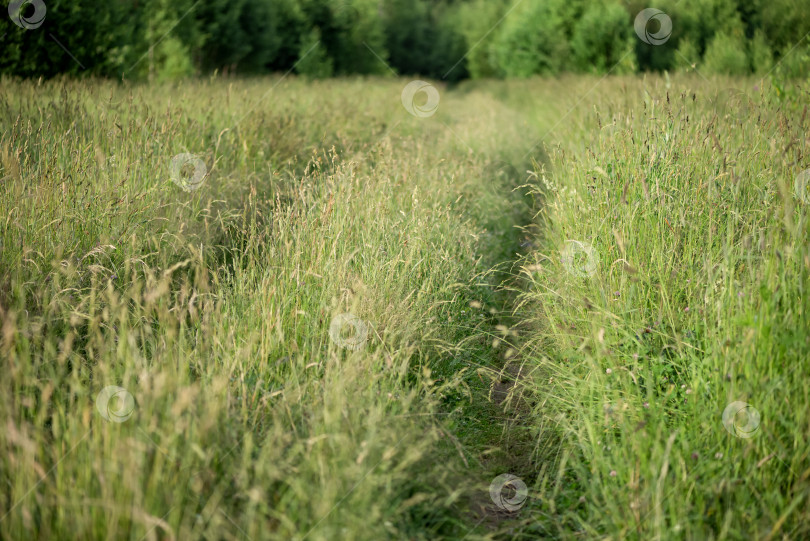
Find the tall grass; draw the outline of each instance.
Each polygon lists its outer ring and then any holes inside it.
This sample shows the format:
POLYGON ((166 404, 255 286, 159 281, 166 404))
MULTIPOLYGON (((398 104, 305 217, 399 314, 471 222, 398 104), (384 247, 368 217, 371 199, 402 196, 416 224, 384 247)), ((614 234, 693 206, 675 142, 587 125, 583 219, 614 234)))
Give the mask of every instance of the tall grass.
POLYGON ((520 310, 536 329, 521 353, 532 372, 523 388, 535 401, 532 417, 538 462, 547 466, 532 479, 534 495, 522 516, 525 532, 565 538, 696 539, 801 539, 810 536, 808 437, 810 433, 808 287, 810 201, 794 179, 808 167, 808 85, 792 85, 787 95, 762 81, 647 78, 640 82, 620 78, 603 82, 587 108, 580 108, 558 129, 551 146, 551 169, 537 168, 537 191, 545 196, 537 252, 525 258, 521 269, 526 282, 520 310))
POLYGON ((478 344, 459 351, 459 337, 489 330, 501 313, 488 270, 517 244, 516 213, 527 216, 526 204, 509 194, 514 181, 496 173, 514 145, 522 145, 514 114, 479 95, 446 96, 435 119, 409 116, 399 101, 404 81, 332 81, 320 83, 270 79, 249 81, 199 81, 173 85, 129 88, 106 82, 2 82, 2 241, 2 399, 0 529, 7 538, 357 539, 462 537, 469 530, 467 498, 474 485, 487 482, 480 461, 459 442, 482 428, 463 428, 471 395, 486 397, 486 383, 476 370, 496 367, 497 357, 478 344), (198 191, 185 192, 171 181, 171 159, 179 153, 195 153, 209 171, 198 191), (357 350, 340 346, 352 337, 350 325, 329 337, 335 316, 352 313, 368 334, 357 350), (105 405, 97 403, 107 385, 125 388, 105 405))
POLYGON ((250 539, 414 539, 573 538, 696 539, 799 538, 808 537, 808 322, 807 196, 794 181, 807 163, 807 87, 746 80, 653 77, 605 79, 568 76, 554 80, 466 83, 452 90, 440 86, 440 110, 428 119, 410 116, 399 101, 406 80, 216 79, 131 87, 100 81, 0 82, 0 211, 0 351, 6 374, 0 381, 0 535, 5 538, 250 539), (529 497, 512 513, 490 500, 489 483, 503 472, 523 478, 529 497), (198 190, 181 190, 190 168, 172 172, 172 158, 185 152, 197 156, 206 173, 198 190), (742 401, 750 407, 723 419, 728 406, 742 401))

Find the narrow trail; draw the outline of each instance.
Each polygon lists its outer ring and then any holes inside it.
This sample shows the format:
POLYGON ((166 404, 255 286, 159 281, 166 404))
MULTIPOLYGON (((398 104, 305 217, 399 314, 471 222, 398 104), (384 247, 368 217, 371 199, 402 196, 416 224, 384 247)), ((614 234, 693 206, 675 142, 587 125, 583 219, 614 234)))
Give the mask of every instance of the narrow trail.
POLYGON ((387 78, 202 80, 131 87, 108 81, 8 81, 6 144, 0 151, 8 188, 0 197, 6 216, 3 260, 0 350, 9 369, 0 383, 0 414, 9 420, 0 437, 0 477, 9 480, 0 498, 0 521, 7 538, 157 539, 364 540, 637 539, 783 537, 809 538, 803 442, 808 439, 806 384, 799 369, 810 357, 805 328, 796 327, 794 315, 807 313, 807 211, 799 165, 805 128, 804 86, 778 91, 757 85, 747 124, 717 103, 715 84, 684 73, 677 76, 573 76, 523 81, 473 81, 445 89, 436 115, 417 114, 400 99, 407 80, 387 78), (200 189, 185 190, 199 170, 176 171, 179 157, 211 168, 200 189), (583 268, 565 248, 572 241, 584 248, 583 268), (121 107, 99 116, 98 99, 121 107), (536 137, 547 129, 549 160, 536 137))
MULTIPOLYGON (((532 122, 486 90, 468 86, 443 92, 441 116, 415 119, 401 108, 399 82, 341 83, 324 110, 343 111, 344 99, 363 87, 365 117, 350 108, 344 114, 312 115, 308 82, 292 81, 277 88, 284 110, 248 118, 217 147, 216 174, 191 195, 168 181, 168 192, 154 188, 146 174, 121 164, 120 179, 104 169, 95 173, 93 189, 116 198, 118 182, 141 195, 142 213, 111 214, 101 196, 81 217, 71 210, 87 204, 85 192, 59 193, 41 190, 55 198, 43 207, 33 198, 5 202, 10 211, 30 214, 28 230, 43 231, 52 224, 51 208, 79 231, 100 216, 110 217, 112 231, 137 231, 147 219, 155 234, 136 236, 119 251, 103 237, 110 254, 93 249, 56 279, 43 272, 36 283, 21 273, 13 280, 41 306, 54 307, 45 319, 20 300, 18 313, 3 324, 21 337, 45 335, 13 351, 12 362, 24 368, 7 377, 5 397, 24 392, 54 399, 4 404, 17 426, 31 434, 40 458, 7 438, 0 441, 20 475, 7 500, 22 501, 3 527, 22 538, 31 528, 26 516, 35 516, 51 532, 72 531, 86 539, 125 529, 135 538, 218 539, 510 539, 509 529, 529 515, 530 497, 514 508, 502 504, 516 495, 491 498, 490 487, 499 476, 511 475, 533 486, 535 445, 519 383, 526 373, 518 352, 529 333, 515 311, 522 281, 517 270, 532 230, 536 201, 521 188, 536 164, 519 160, 531 145, 532 122), (124 423, 111 422, 106 404, 108 386, 127 393, 135 407, 124 423), (333 333, 333 323, 353 315, 351 329, 370 331, 366 347, 351 347, 351 334, 333 333), (53 502, 105 498, 110 507, 89 507, 86 514, 65 514, 53 502), (257 163, 275 155, 279 171, 258 172, 245 149, 252 149, 257 163), (105 279, 82 285, 82 274, 92 266, 105 279), (301 127, 290 121, 289 109, 313 120, 301 127), (268 124, 284 127, 272 142, 265 139, 268 124), (40 464, 53 468, 46 483, 35 475, 40 464), (46 381, 31 376, 68 363, 46 381), (159 528, 138 521, 141 516, 162 517, 159 528), (323 142, 312 133, 334 134, 323 142), (68 460, 54 449, 72 450, 68 460), (107 466, 111 475, 94 475, 107 466)), ((183 106, 195 129, 152 121, 145 109, 168 107, 163 93, 141 95, 124 123, 158 141, 181 139, 188 133, 219 133, 241 109, 212 110, 232 87, 216 80, 205 93, 189 87, 183 106)), ((116 156, 141 156, 140 138, 119 136, 113 120, 82 114, 100 141, 68 139, 70 152, 62 152, 58 136, 51 143, 59 171, 75 171, 74 155, 94 164, 93 143, 116 150, 116 156)), ((73 125, 55 112, 64 110, 59 87, 49 86, 51 120, 67 136, 73 125)), ((29 239, 45 254, 57 239, 70 242, 72 233, 63 228, 29 239)), ((267 90, 257 83, 245 86, 237 103, 248 110, 267 90)), ((21 139, 33 137, 39 111, 30 109, 21 139)), ((38 172, 31 166, 14 180, 21 193, 38 172)), ((115 87, 109 92, 123 100, 127 90, 115 87)), ((186 148, 205 148, 189 138, 186 148)))
MULTIPOLYGON (((488 312, 483 325, 468 334, 457 346, 479 367, 471 384, 469 403, 463 408, 467 423, 451 435, 458 442, 465 461, 476 478, 469 498, 462 503, 467 506, 461 513, 467 524, 465 540, 509 537, 510 524, 520 519, 520 510, 527 501, 513 504, 496 501, 490 492, 491 486, 497 477, 507 474, 515 477, 529 485, 537 470, 534 460, 535 443, 525 421, 530 406, 523 397, 519 383, 528 373, 520 357, 523 334, 529 330, 516 309, 522 285, 519 269, 522 257, 532 245, 531 239, 536 233, 535 217, 539 204, 525 187, 533 164, 529 161, 503 159, 490 162, 483 174, 512 209, 507 220, 495 215, 485 226, 498 240, 500 250, 484 260, 488 270, 483 277, 492 286, 493 294, 486 305, 472 307, 488 312)), ((499 110, 493 133, 509 118, 515 118, 515 125, 526 122, 512 110, 499 110)), ((501 498, 514 502, 521 499, 508 484, 501 492, 501 498)), ((541 150, 536 150, 536 156, 545 164, 546 159, 541 150)))
MULTIPOLYGON (((532 229, 532 208, 527 206, 520 222, 514 224, 515 231, 521 232, 520 237, 510 246, 512 257, 493 266, 493 276, 497 284, 498 300, 497 315, 489 323, 488 335, 492 337, 488 363, 492 368, 488 389, 473 398, 480 406, 472 406, 480 423, 488 425, 491 429, 483 432, 486 438, 478 442, 479 461, 488 475, 483 481, 492 483, 495 477, 508 474, 524 481, 530 478, 536 469, 533 458, 534 443, 530 434, 525 428, 524 421, 529 406, 523 398, 520 383, 526 372, 520 357, 521 334, 525 326, 516 312, 517 298, 520 292, 520 278, 516 271, 527 242, 523 239, 523 232, 532 229)), ((511 511, 508 504, 496 503, 488 485, 472 502, 473 527, 467 536, 504 533, 510 522, 519 519, 519 509, 526 502, 516 503, 518 509, 511 511)), ((501 498, 518 501, 521 497, 507 486, 501 489, 501 498)), ((516 189, 521 183, 519 178, 513 178, 516 189)))

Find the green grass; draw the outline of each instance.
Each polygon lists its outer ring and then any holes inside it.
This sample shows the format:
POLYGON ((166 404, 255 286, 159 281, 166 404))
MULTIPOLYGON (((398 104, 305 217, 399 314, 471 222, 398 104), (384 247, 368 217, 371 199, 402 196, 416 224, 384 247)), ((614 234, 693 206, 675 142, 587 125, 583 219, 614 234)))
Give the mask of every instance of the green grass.
MULTIPOLYGON (((766 82, 647 78, 642 82, 620 79, 603 82, 588 114, 584 112, 559 130, 550 171, 537 170, 537 191, 545 197, 538 251, 524 259, 525 290, 521 296, 521 313, 536 326, 521 354, 531 375, 525 388, 535 405, 532 414, 537 462, 548 466, 531 480, 537 493, 523 514, 527 531, 560 537, 656 539, 801 539, 810 536, 810 462, 807 376, 810 365, 808 200, 793 188, 796 175, 808 167, 807 85, 791 86, 792 95, 781 95, 766 82), (736 437, 724 428, 722 412, 733 401, 747 402, 760 413, 759 424, 748 437, 736 437), (570 240, 590 244, 594 254, 592 273, 568 272, 563 255, 570 240), (726 107, 729 87, 739 88, 751 98, 726 107)), ((744 430, 748 422, 743 415, 734 421, 744 430)))
POLYGON ((15 538, 282 539, 691 538, 803 538, 808 532, 808 342, 805 288, 808 282, 807 206, 793 191, 793 180, 807 163, 807 86, 772 87, 767 81, 566 77, 554 80, 467 83, 451 89, 438 85, 442 100, 434 117, 415 118, 399 102, 405 79, 215 79, 132 87, 101 81, 0 82, 0 211, 0 353, 4 368, 0 396, 0 536, 15 538), (518 475, 530 493, 519 512, 500 512, 488 496, 489 483, 502 472, 518 475), (734 437, 723 427, 722 412, 734 400, 749 402, 762 416, 752 438, 734 437), (180 153, 196 154, 208 170, 199 189, 187 193, 171 180, 171 160, 180 153), (131 417, 121 422, 106 421, 95 404, 101 390, 114 384, 132 394, 131 417), (347 312, 362 321, 368 339, 358 349, 343 348, 329 336, 332 320, 347 312), (588 242, 599 257, 591 275, 568 272, 560 252, 568 240, 588 242), (732 85, 753 96, 746 115, 732 98, 715 99, 732 85))
POLYGON ((189 82, 174 86, 125 88, 111 83, 51 82, 46 84, 3 82, 6 103, 2 130, 3 288, 3 436, 3 528, 13 539, 36 531, 43 537, 316 539, 462 536, 469 530, 467 498, 478 482, 488 483, 475 451, 460 447, 459 437, 485 448, 497 442, 474 434, 493 431, 486 419, 471 419, 466 411, 473 396, 485 400, 487 386, 477 369, 492 370, 498 357, 480 343, 459 346, 460 338, 489 332, 502 308, 490 270, 518 244, 517 218, 530 219, 527 205, 510 193, 514 179, 491 174, 519 141, 519 126, 504 124, 515 115, 482 94, 446 98, 435 118, 417 119, 399 103, 403 82, 350 80, 315 83, 287 80, 189 82), (184 151, 199 155, 209 172, 200 189, 186 193, 170 180, 171 158, 184 151), (96 395, 109 384, 123 387, 134 397, 134 414, 123 423, 108 422, 96 411, 96 395), (348 311, 367 323, 368 340, 359 350, 342 349, 328 337, 331 319, 348 311))

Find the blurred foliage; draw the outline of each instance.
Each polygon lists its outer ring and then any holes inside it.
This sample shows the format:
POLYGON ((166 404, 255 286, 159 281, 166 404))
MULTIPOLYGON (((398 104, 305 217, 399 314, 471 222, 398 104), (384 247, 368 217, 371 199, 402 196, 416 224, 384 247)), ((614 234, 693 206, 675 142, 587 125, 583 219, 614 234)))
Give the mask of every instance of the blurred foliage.
POLYGON ((571 43, 576 68, 581 71, 590 72, 605 73, 615 66, 622 72, 634 71, 635 67, 633 63, 632 48, 633 29, 627 22, 627 13, 620 5, 613 3, 597 2, 590 5, 581 18, 577 21, 571 43))
POLYGON ((524 4, 517 14, 505 20, 503 28, 493 44, 493 54, 501 74, 510 77, 524 77, 536 74, 554 74, 566 67, 569 56, 569 45, 564 27, 565 19, 563 15, 562 1, 524 4))
MULTIPOLYGON (((610 73, 696 69, 705 74, 765 74, 789 58, 790 65, 776 72, 786 77, 807 77, 810 24, 806 0, 668 0, 657 5, 672 21, 672 36, 660 45, 649 45, 635 35, 633 24, 637 14, 648 6, 644 0, 533 0, 522 2, 501 0, 134 0, 100 4, 81 1, 48 0, 45 20, 39 28, 23 29, 6 16, 0 20, 0 34, 5 53, 0 60, 0 72, 26 77, 83 74, 151 80, 214 72, 247 74, 292 70, 313 77, 352 74, 385 74, 418 75, 451 81, 473 77, 518 77, 565 72, 610 73)), ((35 9, 30 3, 22 9, 24 16, 31 16, 35 9)))

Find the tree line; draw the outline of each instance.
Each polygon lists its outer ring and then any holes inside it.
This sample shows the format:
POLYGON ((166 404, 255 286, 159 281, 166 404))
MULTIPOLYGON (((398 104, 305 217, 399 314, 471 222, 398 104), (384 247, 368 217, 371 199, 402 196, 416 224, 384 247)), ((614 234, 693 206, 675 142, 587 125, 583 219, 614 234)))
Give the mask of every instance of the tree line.
POLYGON ((566 72, 621 73, 655 70, 691 70, 728 74, 768 73, 775 65, 787 77, 807 77, 810 66, 810 7, 805 0, 686 0, 661 2, 656 6, 664 15, 649 20, 647 29, 658 40, 644 40, 639 34, 637 16, 650 5, 641 0, 117 0, 110 2, 80 0, 11 0, 8 17, 0 19, 0 73, 28 77, 83 74, 130 79, 166 79, 210 73, 249 74, 293 71, 308 77, 393 73, 454 81, 465 78, 518 77, 566 72))

